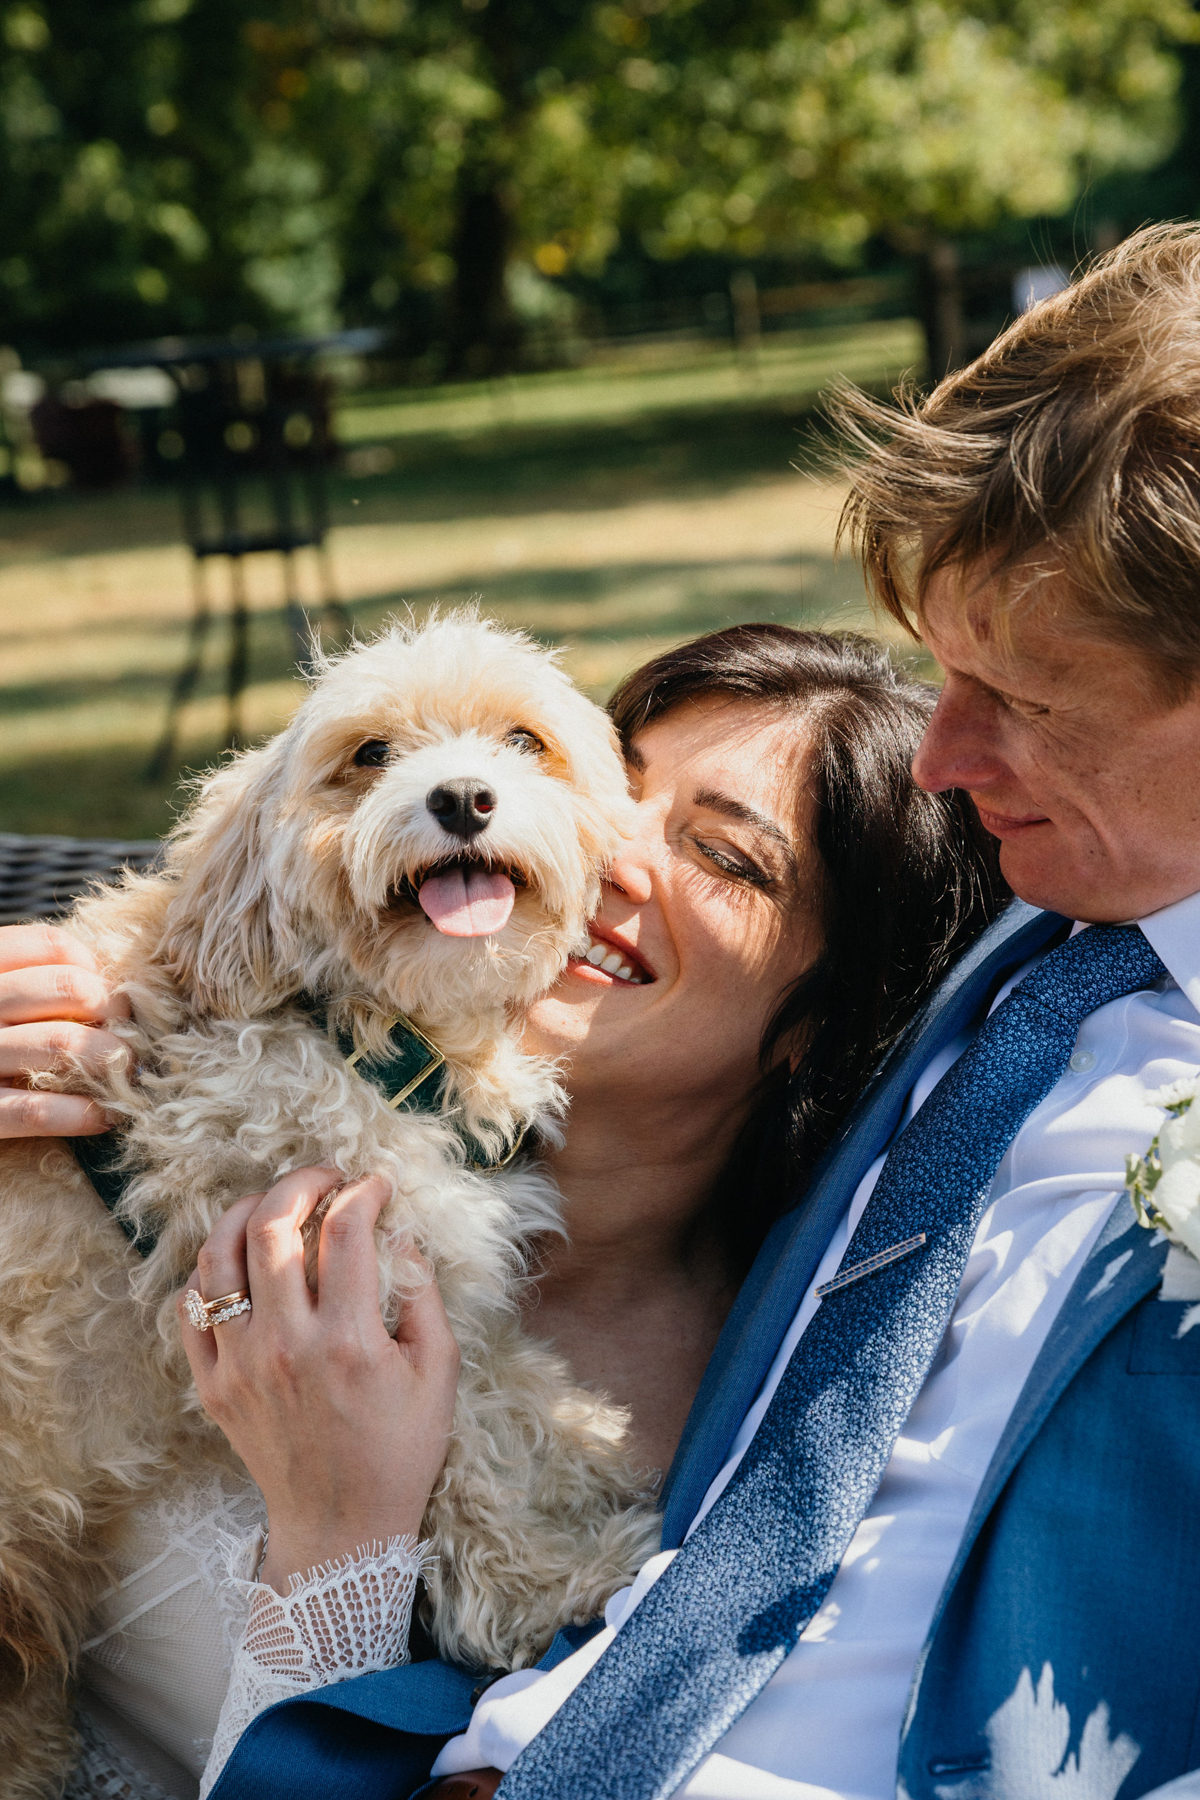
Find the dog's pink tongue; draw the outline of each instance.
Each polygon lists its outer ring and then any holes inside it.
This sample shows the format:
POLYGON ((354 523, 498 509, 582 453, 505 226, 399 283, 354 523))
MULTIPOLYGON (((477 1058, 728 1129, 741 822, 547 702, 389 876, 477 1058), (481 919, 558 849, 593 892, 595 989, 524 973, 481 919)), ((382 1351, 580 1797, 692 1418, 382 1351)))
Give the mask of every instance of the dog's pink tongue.
POLYGON ((461 869, 428 876, 419 889, 419 904, 438 930, 446 935, 468 937, 489 935, 501 930, 508 921, 515 899, 515 889, 510 877, 501 873, 472 868, 465 877, 461 869))

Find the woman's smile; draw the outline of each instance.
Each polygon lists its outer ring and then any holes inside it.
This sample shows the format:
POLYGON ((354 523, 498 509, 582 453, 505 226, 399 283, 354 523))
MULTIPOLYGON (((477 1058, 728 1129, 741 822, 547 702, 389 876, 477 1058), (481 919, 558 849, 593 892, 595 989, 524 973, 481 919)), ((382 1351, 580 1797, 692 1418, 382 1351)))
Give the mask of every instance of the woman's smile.
POLYGON ((657 979, 642 957, 620 938, 605 933, 594 926, 589 929, 590 947, 584 958, 570 958, 567 972, 588 982, 618 987, 642 986, 653 983, 657 979))

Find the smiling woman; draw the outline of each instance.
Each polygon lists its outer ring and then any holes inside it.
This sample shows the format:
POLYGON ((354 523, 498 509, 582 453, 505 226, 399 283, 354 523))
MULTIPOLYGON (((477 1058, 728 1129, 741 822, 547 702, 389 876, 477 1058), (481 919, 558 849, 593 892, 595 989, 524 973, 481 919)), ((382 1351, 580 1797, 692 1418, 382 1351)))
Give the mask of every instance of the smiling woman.
POLYGON ((622 1135, 657 1111, 629 1177, 641 1188, 656 1144, 674 1146, 677 1185, 680 1121, 702 1128, 709 1189, 687 1227, 691 1247, 715 1238, 722 1265, 739 1280, 774 1218, 789 1205, 878 1060, 950 963, 998 908, 1004 892, 992 843, 962 794, 927 795, 911 782, 911 762, 936 701, 936 690, 905 678, 871 640, 761 624, 731 628, 669 651, 629 676, 610 702, 638 800, 639 831, 614 868, 593 931, 592 968, 576 965, 529 1017, 535 1043, 571 1059, 572 1125, 566 1152, 574 1181, 613 1163, 615 1113, 622 1135), (601 989, 622 987, 619 953, 644 991, 602 1003, 601 989), (594 1105, 609 1141, 583 1147, 594 1105))
MULTIPOLYGON (((524 1323, 565 1357, 577 1380, 628 1410, 633 1454, 650 1471, 668 1468, 705 1365, 745 1271, 775 1217, 802 1200, 808 1173, 877 1063, 951 961, 992 916, 1003 895, 989 843, 959 794, 930 795, 913 786, 909 765, 935 701, 871 642, 760 624, 715 634, 659 658, 626 680, 611 704, 636 800, 634 830, 612 862, 585 950, 526 1012, 525 1048, 561 1060, 571 1103, 566 1142, 544 1158, 561 1191, 566 1234, 531 1243, 524 1323)), ((286 1593, 290 1569, 275 1565, 286 1544, 303 1541, 308 1562, 412 1528, 370 1471, 441 1454, 453 1347, 435 1290, 429 1290, 388 1347, 384 1387, 338 1388, 338 1345, 305 1361, 319 1375, 298 1394, 289 1334, 333 1329, 321 1310, 293 1318, 287 1264, 303 1260, 302 1222, 331 1184, 329 1171, 302 1170, 232 1208, 209 1242, 208 1263, 221 1294, 242 1288, 249 1253, 256 1318, 271 1316, 278 1359, 248 1363, 250 1337, 224 1324, 216 1363, 199 1333, 184 1333, 201 1393, 269 1502, 271 1546, 263 1577, 286 1593), (248 1250, 290 1220, 295 1243, 276 1270, 248 1250)), ((37 972, 0 942, 1 1081, 23 1082, 52 1052, 116 1049, 86 952, 60 935, 51 945, 58 966, 37 972), (94 1022, 71 1037, 35 1021, 67 1015, 94 1022)), ((406 929, 473 935, 495 907, 525 904, 526 896, 472 890, 473 868, 441 860, 422 868, 403 910, 406 929)), ((378 1644, 342 1634, 352 1654, 312 1652, 300 1688, 403 1660, 392 1623, 378 1644)), ((345 1265, 338 1331, 380 1332, 376 1277, 345 1265)), ((299 1679, 271 1666, 269 1645, 250 1631, 233 1682, 281 1698, 299 1679)), ((349 1256, 353 1220, 369 1226, 384 1197, 369 1183, 344 1188, 328 1257, 349 1256)), ((440 829, 467 842, 487 794, 447 792, 440 829)), ((354 782, 388 766, 388 738, 371 737, 351 759, 354 782)), ((58 1095, 47 1094, 44 1130, 83 1128, 58 1095)), ((522 728, 521 756, 554 755, 522 728)), ((342 1600, 325 1590, 312 1601, 332 1617, 342 1600)), ((181 1769, 171 1776, 180 1800, 196 1792, 181 1769)), ((372 1558, 364 1554, 354 1580, 372 1580, 372 1558)))

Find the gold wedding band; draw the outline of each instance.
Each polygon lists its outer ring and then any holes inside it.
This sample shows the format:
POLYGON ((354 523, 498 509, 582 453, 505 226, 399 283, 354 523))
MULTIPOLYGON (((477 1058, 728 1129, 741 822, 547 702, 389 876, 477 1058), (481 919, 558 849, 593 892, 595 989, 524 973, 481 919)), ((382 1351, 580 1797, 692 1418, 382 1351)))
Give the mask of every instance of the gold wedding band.
POLYGON ((206 1302, 197 1290, 191 1288, 185 1292, 183 1303, 185 1313, 190 1324, 198 1331, 203 1332, 251 1311, 252 1303, 247 1290, 238 1290, 206 1302))

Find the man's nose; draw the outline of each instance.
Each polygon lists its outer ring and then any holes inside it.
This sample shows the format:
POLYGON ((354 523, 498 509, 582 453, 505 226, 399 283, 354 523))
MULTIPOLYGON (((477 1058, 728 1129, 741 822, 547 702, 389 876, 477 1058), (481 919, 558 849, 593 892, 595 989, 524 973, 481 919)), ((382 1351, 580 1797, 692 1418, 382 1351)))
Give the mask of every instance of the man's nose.
POLYGON ((916 785, 932 793, 955 789, 977 789, 987 786, 1004 773, 1004 765, 993 739, 986 708, 977 703, 971 695, 959 692, 952 679, 948 679, 913 760, 912 771, 916 785))
POLYGON ((426 808, 447 833, 466 841, 486 829, 497 803, 495 792, 477 778, 463 778, 445 782, 433 788, 427 795, 426 808))

